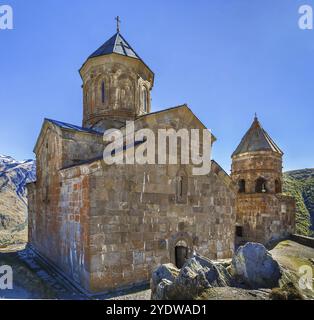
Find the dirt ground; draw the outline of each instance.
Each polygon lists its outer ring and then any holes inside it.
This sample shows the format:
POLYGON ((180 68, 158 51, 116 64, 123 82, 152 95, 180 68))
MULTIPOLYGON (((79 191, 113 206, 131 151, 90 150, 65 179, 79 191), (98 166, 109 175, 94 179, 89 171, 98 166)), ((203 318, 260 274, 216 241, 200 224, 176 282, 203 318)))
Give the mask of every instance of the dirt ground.
MULTIPOLYGON (((0 299, 91 299, 78 290, 45 265, 30 251, 22 246, 14 246, 4 249, 0 249, 0 265, 10 265, 13 269, 13 290, 0 290, 0 299)), ((271 252, 274 258, 282 265, 288 269, 298 273, 300 266, 305 265, 311 266, 314 272, 314 249, 304 246, 292 241, 282 241, 271 252)), ((270 290, 259 290, 257 291, 234 288, 212 288, 208 294, 207 299, 214 300, 224 299, 233 300, 252 300, 267 299, 270 290)), ((96 297, 98 299, 129 300, 149 300, 151 293, 146 287, 134 292, 120 291, 110 295, 96 297)))

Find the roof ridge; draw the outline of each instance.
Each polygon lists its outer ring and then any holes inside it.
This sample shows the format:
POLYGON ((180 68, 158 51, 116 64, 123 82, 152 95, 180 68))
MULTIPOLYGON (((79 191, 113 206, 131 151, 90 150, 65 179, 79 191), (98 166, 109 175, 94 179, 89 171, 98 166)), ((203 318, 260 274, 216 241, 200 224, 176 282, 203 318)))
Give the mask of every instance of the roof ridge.
POLYGON ((47 121, 56 125, 60 127, 60 128, 72 130, 94 134, 103 134, 99 132, 98 131, 80 126, 69 123, 64 122, 62 121, 46 118, 44 118, 44 121, 47 121))
POLYGON ((114 35, 115 37, 115 41, 113 47, 113 52, 115 52, 117 43, 118 36, 121 34, 118 32, 114 35))
POLYGON ((272 138, 270 136, 267 132, 267 131, 262 128, 263 131, 266 136, 278 151, 283 154, 283 153, 282 151, 272 138))
POLYGON ((120 32, 119 35, 121 38, 128 46, 135 54, 138 58, 139 59, 142 61, 143 61, 141 58, 134 49, 129 43, 123 36, 120 32))

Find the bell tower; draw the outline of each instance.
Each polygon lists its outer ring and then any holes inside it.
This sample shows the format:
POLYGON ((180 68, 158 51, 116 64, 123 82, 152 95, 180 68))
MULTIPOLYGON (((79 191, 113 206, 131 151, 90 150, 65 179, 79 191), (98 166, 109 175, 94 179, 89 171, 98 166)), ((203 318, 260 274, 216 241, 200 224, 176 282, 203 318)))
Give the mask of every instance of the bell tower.
POLYGON ((232 155, 232 179, 237 183, 239 193, 269 193, 274 194, 282 192, 282 159, 283 153, 267 133, 262 127, 256 115, 253 122, 253 123, 242 139, 239 145, 232 155))
POLYGON ((238 191, 236 199, 236 236, 235 241, 236 245, 241 245, 249 241, 257 242, 268 245, 278 240, 285 238, 294 232, 295 224, 295 204, 294 199, 282 194, 282 159, 283 153, 276 144, 262 127, 256 115, 251 126, 232 155, 232 162, 231 177, 237 186, 238 191))
POLYGON ((126 120, 133 120, 142 115, 150 112, 151 108, 151 99, 150 94, 154 81, 154 74, 133 49, 120 33, 120 20, 117 16, 117 33, 114 35, 92 54, 88 58, 79 71, 83 82, 83 127, 91 128, 98 131, 104 131, 111 128, 119 128, 124 126, 126 120))

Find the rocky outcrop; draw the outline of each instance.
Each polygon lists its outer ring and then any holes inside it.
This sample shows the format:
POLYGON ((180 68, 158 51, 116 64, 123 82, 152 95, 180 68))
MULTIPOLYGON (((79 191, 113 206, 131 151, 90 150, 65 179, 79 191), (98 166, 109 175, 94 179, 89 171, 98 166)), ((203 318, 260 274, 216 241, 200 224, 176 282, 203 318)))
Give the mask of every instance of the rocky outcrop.
POLYGON ((165 300, 188 299, 192 299, 200 295, 207 289, 213 287, 222 287, 231 285, 232 281, 230 275, 224 266, 217 264, 206 258, 195 254, 193 257, 187 260, 181 270, 177 269, 174 265, 170 264, 158 266, 153 273, 151 282, 152 298, 154 300, 165 300))
POLYGON ((274 260, 272 256, 262 244, 254 243, 250 242, 239 248, 233 258, 231 264, 230 273, 240 286, 244 286, 250 288, 273 288, 279 286, 279 281, 282 275, 282 271, 277 261, 274 260))
POLYGON ((152 296, 160 298, 157 300, 163 300, 163 293, 165 286, 172 284, 178 275, 180 271, 180 270, 176 268, 173 264, 170 263, 168 264, 161 265, 157 268, 156 268, 152 274, 152 279, 151 277, 150 285, 152 292, 152 296))
POLYGON ((239 247, 231 262, 227 263, 212 261, 200 255, 195 255, 186 261, 181 270, 178 269, 172 264, 161 265, 155 269, 152 275, 151 286, 153 300, 162 300, 193 299, 202 297, 206 299, 215 299, 217 292, 221 295, 225 295, 229 287, 230 291, 241 292, 244 298, 263 299, 269 298, 270 289, 279 288, 284 288, 292 285, 297 282, 292 273, 279 265, 277 262, 262 244, 254 243, 248 243, 243 246, 239 247))

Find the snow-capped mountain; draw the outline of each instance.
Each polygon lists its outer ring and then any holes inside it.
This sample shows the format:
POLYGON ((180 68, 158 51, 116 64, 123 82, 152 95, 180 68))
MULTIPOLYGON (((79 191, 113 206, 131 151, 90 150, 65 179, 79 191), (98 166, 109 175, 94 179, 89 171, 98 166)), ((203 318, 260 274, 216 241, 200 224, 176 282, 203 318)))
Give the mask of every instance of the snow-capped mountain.
POLYGON ((13 189, 20 198, 24 200, 26 193, 26 189, 25 187, 27 183, 31 182, 36 180, 36 165, 34 160, 30 160, 18 161, 9 156, 0 155, 0 193, 4 189, 8 187, 13 189))
POLYGON ((26 230, 27 222, 27 195, 26 184, 36 180, 36 166, 35 161, 31 160, 18 161, 9 156, 0 155, 0 246, 1 246, 26 240, 27 228, 26 230))

